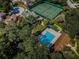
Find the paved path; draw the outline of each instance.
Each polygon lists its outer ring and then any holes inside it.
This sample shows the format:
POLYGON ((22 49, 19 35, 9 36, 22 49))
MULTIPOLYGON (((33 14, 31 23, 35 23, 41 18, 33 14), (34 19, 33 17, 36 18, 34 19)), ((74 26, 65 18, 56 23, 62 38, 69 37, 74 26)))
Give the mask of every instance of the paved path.
POLYGON ((79 3, 76 3, 72 0, 67 0, 67 3, 70 8, 75 8, 79 7, 79 3))
POLYGON ((65 46, 70 47, 73 52, 74 52, 78 57, 79 55, 75 48, 71 46, 73 45, 69 44, 65 46))

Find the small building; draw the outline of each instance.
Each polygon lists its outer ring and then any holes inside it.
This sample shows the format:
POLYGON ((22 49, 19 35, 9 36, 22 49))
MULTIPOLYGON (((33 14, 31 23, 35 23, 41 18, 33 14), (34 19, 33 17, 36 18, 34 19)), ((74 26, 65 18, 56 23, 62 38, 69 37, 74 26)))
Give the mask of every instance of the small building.
POLYGON ((17 20, 17 16, 14 14, 10 16, 6 16, 6 19, 4 21, 5 24, 7 24, 11 21, 15 21, 14 22, 17 20))
POLYGON ((65 46, 69 43, 70 43, 71 38, 70 37, 67 33, 63 32, 61 36, 59 38, 55 43, 54 45, 54 49, 55 51, 59 51, 63 50, 65 46))
POLYGON ((61 35, 61 33, 60 32, 56 32, 56 31, 50 28, 45 29, 43 32, 42 32, 39 40, 41 44, 46 45, 48 47, 52 44, 53 45, 61 35))
POLYGON ((53 19, 59 15, 63 10, 63 6, 61 6, 56 4, 45 2, 43 3, 42 3, 32 8, 31 11, 32 11, 41 16, 48 19, 53 19))

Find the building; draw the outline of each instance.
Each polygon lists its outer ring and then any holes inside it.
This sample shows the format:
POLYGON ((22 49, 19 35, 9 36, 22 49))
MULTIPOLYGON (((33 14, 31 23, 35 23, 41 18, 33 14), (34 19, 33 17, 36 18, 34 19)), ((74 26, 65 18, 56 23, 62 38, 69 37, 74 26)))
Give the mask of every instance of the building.
POLYGON ((70 43, 71 38, 70 37, 67 33, 63 32, 61 36, 59 38, 55 43, 54 45, 54 49, 55 51, 59 51, 63 50, 65 46, 69 43, 70 43))

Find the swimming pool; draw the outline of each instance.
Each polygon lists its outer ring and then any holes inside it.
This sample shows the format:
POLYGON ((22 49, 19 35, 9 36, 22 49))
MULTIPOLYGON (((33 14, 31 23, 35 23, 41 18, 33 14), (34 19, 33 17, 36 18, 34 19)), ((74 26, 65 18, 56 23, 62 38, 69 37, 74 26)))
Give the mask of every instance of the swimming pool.
POLYGON ((45 34, 40 36, 40 40, 41 44, 43 44, 47 46, 51 44, 51 42, 55 37, 56 36, 51 33, 47 31, 45 34))

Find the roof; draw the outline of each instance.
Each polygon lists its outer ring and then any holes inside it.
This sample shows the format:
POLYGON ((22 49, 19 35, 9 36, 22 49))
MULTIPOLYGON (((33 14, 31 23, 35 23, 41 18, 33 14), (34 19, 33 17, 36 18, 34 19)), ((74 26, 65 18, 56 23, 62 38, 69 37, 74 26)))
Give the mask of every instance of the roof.
POLYGON ((49 44, 54 44, 56 41, 61 35, 61 33, 55 31, 49 28, 47 28, 47 29, 43 31, 41 37, 40 35, 40 40, 41 44, 43 44, 47 46, 51 45, 49 44))
POLYGON ((62 34, 59 38, 55 43, 55 47, 54 45, 55 51, 59 51, 63 50, 64 46, 69 43, 71 39, 69 35, 66 33, 62 33, 62 34))
POLYGON ((49 3, 43 3, 41 4, 40 4, 33 8, 31 10, 40 15, 49 19, 54 19, 62 10, 63 12, 63 10, 62 6, 55 4, 51 3, 53 4, 49 3))

